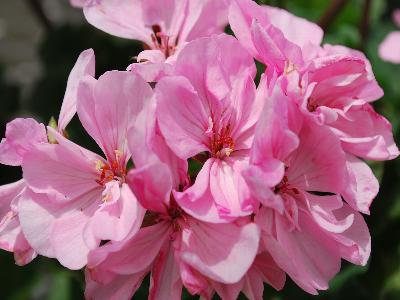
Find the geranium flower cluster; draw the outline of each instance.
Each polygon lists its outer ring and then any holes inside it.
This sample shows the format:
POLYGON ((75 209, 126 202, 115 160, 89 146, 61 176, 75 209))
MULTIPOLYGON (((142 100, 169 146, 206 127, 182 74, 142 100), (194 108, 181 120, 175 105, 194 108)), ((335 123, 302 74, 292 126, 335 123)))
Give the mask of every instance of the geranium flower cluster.
POLYGON ((327 289, 330 280, 339 272, 342 259, 358 265, 365 265, 370 255, 371 238, 362 214, 369 214, 369 208, 379 189, 378 181, 364 160, 392 160, 400 154, 393 140, 390 123, 370 105, 384 94, 374 77, 370 63, 362 53, 342 46, 322 45, 323 31, 316 25, 280 9, 258 5, 250 0, 177 0, 81 1, 86 19, 94 26, 110 34, 143 42, 145 49, 127 71, 109 71, 95 79, 95 60, 93 50, 82 51, 70 75, 57 126, 46 127, 32 119, 16 119, 10 122, 0 146, 0 160, 2 164, 22 167, 23 177, 20 181, 0 187, 1 248, 14 252, 17 264, 24 265, 39 255, 57 259, 65 267, 74 270, 85 268, 87 299, 131 299, 146 276, 150 276, 149 299, 180 299, 183 286, 192 294, 210 300, 216 292, 222 299, 236 299, 241 291, 250 299, 262 299, 264 283, 282 290, 287 275, 301 288, 311 294, 327 289), (67 126, 75 114, 104 154, 97 155, 68 139, 67 126), (256 59, 263 68, 263 75, 256 80, 256 59), (235 36, 225 34, 224 29, 228 22, 235 36))

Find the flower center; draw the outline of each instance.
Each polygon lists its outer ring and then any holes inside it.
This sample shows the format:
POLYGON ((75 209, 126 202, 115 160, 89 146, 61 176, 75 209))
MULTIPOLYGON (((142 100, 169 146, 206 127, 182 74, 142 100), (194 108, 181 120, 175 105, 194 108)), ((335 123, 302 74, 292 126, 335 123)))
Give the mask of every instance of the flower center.
POLYGON ((235 146, 235 144, 233 138, 231 137, 230 126, 228 125, 220 130, 220 131, 213 134, 211 138, 210 150, 213 157, 220 158, 229 157, 234 150, 235 146))
POLYGON ((165 57, 167 58, 172 55, 173 55, 176 49, 176 45, 170 45, 170 37, 163 32, 160 26, 161 25, 156 24, 152 26, 153 33, 151 34, 151 38, 153 43, 153 47, 151 48, 159 50, 164 53, 165 57))
POLYGON ((309 98, 307 102, 307 107, 308 111, 313 112, 320 106, 311 98, 309 98))
POLYGON ((105 163, 99 160, 96 163, 96 170, 100 173, 99 177, 96 181, 99 185, 104 186, 109 182, 113 180, 117 180, 121 183, 125 182, 126 172, 125 162, 122 156, 121 151, 117 150, 115 152, 115 158, 110 162, 105 163))
POLYGON ((277 195, 278 193, 280 194, 292 192, 296 194, 299 194, 299 192, 297 188, 291 187, 287 176, 285 175, 280 183, 274 188, 274 191, 277 195))

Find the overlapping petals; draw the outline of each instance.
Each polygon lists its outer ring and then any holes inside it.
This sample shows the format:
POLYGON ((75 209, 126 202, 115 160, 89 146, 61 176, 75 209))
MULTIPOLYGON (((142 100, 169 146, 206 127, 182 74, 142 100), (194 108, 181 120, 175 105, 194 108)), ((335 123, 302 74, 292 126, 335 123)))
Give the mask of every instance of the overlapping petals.
POLYGON ((312 294, 328 289, 330 280, 340 271, 342 259, 357 265, 367 265, 371 250, 371 236, 362 214, 370 214, 370 204, 379 192, 379 183, 368 164, 368 160, 384 161, 396 158, 399 152, 394 140, 390 122, 374 110, 373 103, 384 95, 374 76, 371 64, 363 53, 338 45, 321 45, 323 34, 321 27, 281 9, 259 5, 249 0, 170 0, 166 1, 118 0, 71 1, 71 5, 82 7, 88 22, 110 34, 143 42, 145 49, 125 71, 109 71, 96 79, 94 52, 90 49, 82 52, 70 74, 57 125, 47 127, 32 119, 16 119, 7 125, 5 137, 0 144, 0 163, 13 166, 22 166, 23 180, 0 187, 0 248, 14 253, 16 263, 23 266, 39 255, 57 259, 65 267, 75 270, 85 268, 85 299, 132 299, 146 277, 150 276, 149 299, 181 299, 183 288, 202 299, 211 299, 217 294, 224 300, 236 300, 240 293, 253 300, 262 300, 265 283, 278 290, 284 289, 286 274, 303 290, 312 294), (101 155, 84 148, 69 138, 67 126, 75 115, 99 148, 101 155), (228 20, 235 37, 223 33, 228 20), (257 73, 255 59, 266 67, 265 71, 257 73))

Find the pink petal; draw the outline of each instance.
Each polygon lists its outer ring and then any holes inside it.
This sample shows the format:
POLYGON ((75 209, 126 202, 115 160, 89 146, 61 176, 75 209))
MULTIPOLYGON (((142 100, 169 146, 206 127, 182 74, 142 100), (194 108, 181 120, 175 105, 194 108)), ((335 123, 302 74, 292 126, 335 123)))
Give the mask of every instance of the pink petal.
POLYGON ((160 163, 158 164, 150 164, 144 167, 134 169, 129 172, 127 180, 129 185, 144 208, 156 212, 167 213, 166 209, 169 205, 171 192, 172 192, 172 182, 171 174, 165 164, 160 163))
POLYGON ((82 52, 79 56, 69 76, 63 102, 62 105, 58 122, 58 128, 61 133, 67 126, 75 114, 76 112, 76 106, 78 94, 78 87, 80 80, 86 76, 95 76, 95 59, 94 52, 91 48, 82 52))
POLYGON ((242 79, 248 75, 254 78, 256 70, 253 58, 247 52, 234 37, 224 34, 214 36, 195 40, 186 45, 179 54, 175 66, 175 74, 184 76, 189 80, 194 89, 198 94, 202 102, 204 107, 208 106, 213 110, 220 105, 217 100, 221 100, 228 95, 238 78, 242 79), (234 48, 236 51, 229 51, 234 48), (200 61, 204 63, 197 63, 200 61))
POLYGON ((257 288, 257 286, 252 282, 256 282, 256 277, 260 278, 267 283, 277 290, 282 290, 284 286, 286 278, 284 271, 276 264, 272 257, 268 252, 265 251, 259 254, 258 254, 247 276, 246 280, 246 284, 244 288, 244 294, 250 294, 250 288, 252 295, 262 295, 261 288, 257 288))
POLYGON ((287 62, 294 64, 296 68, 301 68, 304 64, 301 49, 299 46, 287 40, 280 29, 272 25, 265 27, 261 26, 257 21, 253 21, 252 27, 251 29, 253 41, 258 54, 256 58, 268 66, 276 69, 279 74, 284 73, 287 62))
POLYGON ((334 212, 339 209, 343 206, 343 202, 340 196, 336 195, 330 196, 318 196, 307 193, 304 193, 305 199, 312 217, 317 224, 326 231, 339 234, 344 232, 352 226, 354 219, 354 215, 350 214, 342 219, 337 219, 334 212))
POLYGON ((79 87, 79 100, 77 104, 78 115, 87 132, 95 139, 97 143, 103 150, 110 162, 114 162, 119 154, 121 162, 126 163, 129 158, 129 152, 127 148, 127 133, 134 123, 137 116, 144 107, 145 102, 151 98, 153 93, 151 87, 140 77, 135 75, 130 72, 111 71, 102 75, 97 81, 86 77, 79 87))
POLYGON ((223 33, 225 28, 228 23, 228 9, 230 0, 208 0, 204 1, 188 1, 188 9, 187 16, 183 25, 182 26, 182 31, 180 34, 180 40, 190 41, 200 37, 206 37, 215 34, 223 33))
POLYGON ((119 187, 117 182, 116 182, 118 190, 120 189, 120 193, 119 198, 115 199, 115 202, 108 205, 104 205, 103 207, 96 211, 90 224, 93 233, 96 238, 102 240, 108 240, 119 241, 125 238, 129 234, 133 234, 138 231, 142 223, 145 212, 144 208, 139 203, 135 196, 126 183, 119 187))
POLYGON ((96 182, 100 177, 99 171, 96 170, 96 162, 103 162, 102 158, 57 135, 54 131, 54 135, 60 144, 48 144, 38 145, 31 151, 25 155, 23 166, 24 177, 27 183, 35 192, 44 193, 57 194, 63 201, 67 201, 95 189, 101 189, 101 186, 96 182))
POLYGON ((389 33, 389 34, 380 45, 379 48, 379 54, 382 59, 386 61, 398 64, 400 63, 400 31, 396 31, 389 33))
POLYGON ((296 16, 292 14, 285 10, 279 8, 268 6, 261 6, 266 12, 269 18, 271 23, 282 31, 286 39, 295 44, 303 48, 305 46, 310 43, 316 45, 320 45, 322 41, 323 37, 323 31, 318 25, 307 20, 296 16))
POLYGON ((268 26, 270 23, 270 19, 265 11, 258 6, 254 1, 248 0, 235 0, 231 2, 229 13, 229 22, 232 29, 235 35, 243 46, 246 48, 253 57, 259 58, 259 54, 254 44, 252 36, 251 28, 254 18, 263 26, 268 26))
POLYGON ((283 220, 279 217, 276 218, 277 229, 277 241, 271 237, 266 239, 265 244, 274 259, 281 268, 286 271, 291 278, 302 288, 306 291, 313 294, 317 294, 317 290, 326 290, 330 279, 340 270, 340 257, 335 243, 304 213, 300 211, 299 218, 299 223, 301 230, 288 231, 283 220))
POLYGON ((349 104, 358 100, 362 100, 368 102, 375 101, 383 96, 383 91, 379 86, 373 75, 370 65, 367 59, 358 53, 348 50, 346 54, 336 54, 324 56, 313 60, 312 70, 310 71, 309 78, 309 82, 318 82, 311 96, 318 105, 324 105, 328 107, 335 107, 342 109, 349 104))
POLYGON ((171 244, 167 244, 159 253, 152 270, 151 280, 150 283, 149 300, 165 300, 163 299, 179 300, 181 299, 182 289, 182 282, 180 276, 179 267, 175 258, 175 252, 171 244))
POLYGON ((343 186, 346 173, 345 156, 338 139, 328 128, 310 123, 305 123, 299 135, 300 143, 299 147, 289 160, 289 166, 287 172, 288 180, 291 185, 300 189, 308 191, 331 192, 341 192, 343 186))
POLYGON ((90 253, 88 267, 92 269, 100 275, 105 272, 111 272, 115 274, 126 275, 138 273, 148 269, 154 261, 159 253, 161 248, 165 245, 168 240, 171 233, 170 230, 169 223, 161 222, 161 223, 140 229, 137 234, 123 241, 110 243, 98 248, 90 253))
POLYGON ((183 192, 174 192, 173 195, 180 207, 185 210, 186 213, 202 221, 214 223, 227 222, 228 220, 220 217, 216 204, 210 190, 210 173, 215 159, 208 159, 205 163, 197 176, 194 184, 183 192))
POLYGON ((370 255, 371 249, 371 237, 367 225, 364 220, 361 214, 355 211, 346 204, 344 204, 342 208, 333 212, 338 219, 343 219, 348 217, 350 215, 354 215, 354 221, 351 227, 344 232, 339 234, 335 234, 335 238, 340 244, 340 253, 343 258, 355 264, 365 266, 367 263, 370 255))
POLYGON ((222 217, 233 217, 246 216, 251 214, 256 206, 251 200, 249 196, 250 191, 244 179, 241 174, 244 169, 248 166, 248 162, 246 160, 238 158, 228 158, 230 159, 220 160, 216 159, 213 164, 210 171, 210 188, 212 196, 222 217))
POLYGON ((151 33, 152 35, 151 24, 148 28, 144 22, 143 11, 141 7, 141 2, 135 1, 113 0, 111 1, 97 1, 91 5, 86 5, 84 8, 84 13, 88 22, 99 29, 104 31, 107 33, 124 38, 138 40, 152 46, 151 33))
POLYGON ((6 138, 2 139, 0 145, 0 163, 13 166, 21 166, 24 155, 35 145, 48 142, 45 128, 43 124, 40 124, 33 119, 25 119, 17 118, 6 125, 6 138))
POLYGON ((30 190, 26 190, 22 195, 19 201, 18 209, 19 211, 19 217, 22 229, 25 236, 32 248, 33 248, 41 255, 52 258, 55 257, 54 251, 50 240, 52 225, 59 214, 58 211, 59 207, 59 203, 56 203, 43 194, 36 194, 30 190))
POLYGON ((351 155, 346 155, 346 161, 348 173, 348 181, 346 185, 345 190, 341 193, 343 197, 350 206, 354 209, 359 211, 363 213, 369 214, 369 208, 373 200, 378 193, 379 189, 379 183, 372 171, 368 165, 362 161, 351 155))
POLYGON ((51 243, 53 247, 55 255, 61 264, 65 267, 72 270, 78 270, 84 267, 87 263, 88 256, 91 249, 86 245, 83 233, 89 221, 89 217, 83 213, 76 213, 56 220, 53 224, 51 235, 51 243))
POLYGON ((256 225, 251 223, 243 226, 239 226, 232 223, 228 224, 216 224, 204 223, 193 220, 190 223, 190 228, 183 230, 182 235, 182 239, 181 258, 195 269, 211 279, 224 283, 234 283, 239 281, 249 269, 256 255, 259 241, 259 231, 256 225))
POLYGON ((362 105, 353 105, 346 111, 344 116, 340 116, 337 121, 331 124, 337 134, 341 139, 344 150, 353 154, 367 159, 376 160, 388 160, 396 158, 399 154, 399 151, 393 138, 392 127, 389 121, 382 116, 376 113, 371 105, 367 104, 362 105))
POLYGON ((90 270, 86 270, 85 275, 86 280, 85 297, 86 299, 101 300, 130 300, 140 286, 146 274, 145 272, 140 272, 136 274, 124 275, 114 275, 107 284, 103 284, 99 283, 92 279, 90 274, 90 270))
POLYGON ((158 101, 157 116, 162 134, 164 135, 169 146, 180 158, 185 159, 194 156, 199 153, 208 150, 208 141, 205 133, 209 125, 207 109, 201 101, 191 85, 185 77, 169 77, 161 80, 157 85, 156 96, 158 101))

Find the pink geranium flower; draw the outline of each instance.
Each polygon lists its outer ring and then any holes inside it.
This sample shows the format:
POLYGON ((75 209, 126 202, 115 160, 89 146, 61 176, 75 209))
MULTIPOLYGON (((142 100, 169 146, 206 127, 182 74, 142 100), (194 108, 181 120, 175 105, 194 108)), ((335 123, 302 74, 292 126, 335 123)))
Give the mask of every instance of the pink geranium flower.
POLYGON ((173 76, 166 77, 159 81, 156 87, 156 96, 158 103, 157 114, 160 130, 170 148, 182 159, 194 159, 204 164, 193 185, 184 191, 175 193, 175 197, 180 206, 191 215, 206 221, 218 222, 253 213, 253 207, 248 195, 248 189, 241 175, 241 171, 247 164, 255 124, 262 108, 263 95, 258 95, 253 81, 255 67, 252 59, 234 38, 226 35, 220 35, 209 38, 203 38, 192 42, 185 47, 177 58, 173 76))
POLYGON ((222 33, 227 24, 228 0, 169 0, 160 2, 159 0, 148 0, 144 1, 138 0, 111 0, 103 1, 99 0, 88 3, 84 8, 85 16, 89 23, 106 32, 113 35, 125 38, 137 40, 143 42, 148 50, 143 56, 152 61, 155 57, 164 56, 164 59, 172 55, 180 45, 200 37, 209 36, 216 33, 222 33))
POLYGON ((38 252, 57 259, 64 265, 72 269, 80 269, 86 264, 88 252, 98 246, 101 240, 121 240, 140 227, 144 211, 125 182, 127 163, 130 157, 127 142, 127 132, 134 124, 138 115, 152 96, 152 90, 144 80, 128 72, 113 71, 104 74, 97 80, 89 76, 79 86, 77 106, 78 115, 84 127, 104 152, 106 159, 75 144, 49 128, 58 144, 39 145, 27 154, 23 163, 24 178, 32 191, 43 195, 27 192, 22 197, 20 205, 22 223, 29 241, 36 245, 38 252))
POLYGON ((131 299, 145 276, 151 271, 151 283, 149 295, 149 299, 181 299, 182 286, 186 287, 191 294, 208 295, 208 280, 231 284, 239 281, 250 267, 257 252, 259 236, 258 228, 255 224, 247 222, 240 225, 235 223, 223 224, 214 224, 201 222, 187 215, 175 202, 172 191, 173 186, 171 170, 164 163, 154 163, 132 171, 128 176, 128 181, 143 206, 151 211, 144 219, 144 226, 136 235, 132 236, 121 242, 113 242, 103 246, 91 253, 86 274, 87 284, 86 297, 93 299, 131 299))
POLYGON ((294 69, 302 69, 307 63, 308 50, 321 43, 323 36, 323 31, 319 26, 304 19, 295 16, 284 10, 267 6, 260 6, 251 0, 233 0, 229 10, 229 22, 235 35, 241 43, 249 52, 252 56, 267 66, 267 72, 270 78, 274 72, 280 75, 285 72, 289 72, 294 69))
POLYGON ((339 271, 341 257, 355 264, 366 265, 370 252, 370 236, 366 225, 361 215, 342 200, 340 195, 347 181, 346 156, 336 135, 327 127, 320 126, 306 118, 298 118, 299 114, 298 109, 277 86, 265 106, 264 111, 258 124, 250 161, 251 165, 245 173, 245 177, 255 198, 259 200, 262 205, 255 218, 262 230, 262 238, 263 244, 279 267, 283 269, 298 285, 308 292, 314 294, 321 289, 327 289, 329 280, 339 271), (282 177, 276 177, 280 173, 282 177))
MULTIPOLYGON (((400 31, 393 31, 388 35, 380 45, 379 48, 379 54, 382 59, 386 61, 398 64, 400 63, 400 31)), ((400 27, 400 9, 398 9, 394 11, 393 15, 393 19, 396 25, 400 27)))

